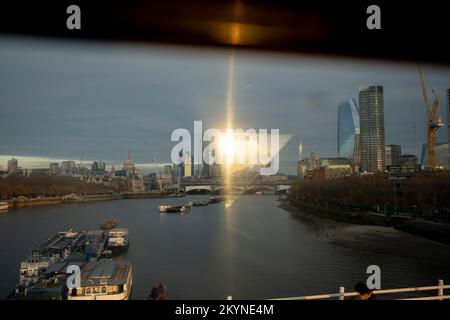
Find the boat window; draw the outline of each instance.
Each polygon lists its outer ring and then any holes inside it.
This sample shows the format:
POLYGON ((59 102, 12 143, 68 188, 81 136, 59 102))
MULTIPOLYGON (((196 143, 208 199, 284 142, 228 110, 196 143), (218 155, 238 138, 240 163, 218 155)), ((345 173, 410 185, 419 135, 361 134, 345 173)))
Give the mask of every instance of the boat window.
POLYGON ((91 295, 92 292, 90 287, 89 287, 87 288, 86 289, 85 294, 87 295, 91 295))
POLYGON ((101 287, 101 292, 102 294, 106 294, 107 292, 107 288, 108 287, 105 286, 101 287))

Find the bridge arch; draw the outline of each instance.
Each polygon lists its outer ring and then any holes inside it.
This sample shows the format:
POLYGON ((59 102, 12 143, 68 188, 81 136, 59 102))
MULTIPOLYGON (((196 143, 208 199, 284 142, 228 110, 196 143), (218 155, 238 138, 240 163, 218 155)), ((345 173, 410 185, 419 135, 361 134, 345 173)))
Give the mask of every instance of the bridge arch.
MULTIPOLYGON (((231 193, 234 194, 241 194, 245 192, 245 188, 244 187, 236 186, 232 186, 230 189, 231 193)), ((215 188, 214 187, 213 191, 215 194, 219 194, 224 193, 227 188, 224 186, 219 186, 215 188)))
POLYGON ((257 192, 267 193, 271 193, 271 194, 275 193, 276 189, 274 187, 266 186, 255 186, 253 187, 247 188, 246 191, 247 194, 254 194, 257 192))
POLYGON ((212 193, 213 189, 210 185, 195 185, 191 186, 185 186, 185 193, 188 194, 208 194, 212 193))

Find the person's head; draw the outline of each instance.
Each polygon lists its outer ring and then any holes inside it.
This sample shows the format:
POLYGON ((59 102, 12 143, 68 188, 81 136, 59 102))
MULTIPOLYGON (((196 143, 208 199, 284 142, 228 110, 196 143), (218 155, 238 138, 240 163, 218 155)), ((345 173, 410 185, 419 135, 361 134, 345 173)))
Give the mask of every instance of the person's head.
POLYGON ((152 288, 152 290, 151 295, 154 300, 163 300, 165 299, 166 291, 167 290, 165 285, 161 283, 156 286, 152 288))
POLYGON ((372 290, 368 288, 366 284, 362 282, 358 282, 355 286, 355 291, 359 293, 359 296, 360 300, 368 300, 371 298, 372 294, 372 290))

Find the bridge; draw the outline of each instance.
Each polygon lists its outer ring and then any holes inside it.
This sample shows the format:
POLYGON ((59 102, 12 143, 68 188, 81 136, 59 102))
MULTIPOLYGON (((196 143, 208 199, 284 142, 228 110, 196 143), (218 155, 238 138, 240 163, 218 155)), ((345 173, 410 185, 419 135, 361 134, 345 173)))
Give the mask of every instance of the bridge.
MULTIPOLYGON (((259 192, 269 194, 273 194, 286 193, 293 181, 288 180, 262 181, 261 180, 252 182, 240 181, 232 182, 230 189, 233 194, 253 194, 259 192)), ((223 193, 226 188, 224 181, 218 180, 185 180, 181 182, 181 189, 188 193, 223 193)))

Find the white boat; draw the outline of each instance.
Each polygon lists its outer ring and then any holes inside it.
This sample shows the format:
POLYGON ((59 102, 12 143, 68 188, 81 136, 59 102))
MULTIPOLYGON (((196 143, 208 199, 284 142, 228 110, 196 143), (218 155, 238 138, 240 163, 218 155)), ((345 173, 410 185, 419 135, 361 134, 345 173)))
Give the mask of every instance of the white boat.
POLYGON ((187 213, 190 211, 191 205, 189 204, 185 205, 175 206, 160 206, 160 213, 187 213))
POLYGON ((115 229, 111 229, 108 234, 108 238, 106 246, 106 251, 105 249, 104 254, 108 256, 109 254, 112 256, 125 252, 128 250, 129 245, 128 230, 124 228, 119 228, 115 229))
POLYGON ((3 210, 8 210, 8 202, 4 201, 0 201, 0 210, 5 211, 3 210))
POLYGON ((159 208, 160 213, 166 213, 168 209, 169 209, 173 206, 167 205, 160 205, 159 208))

